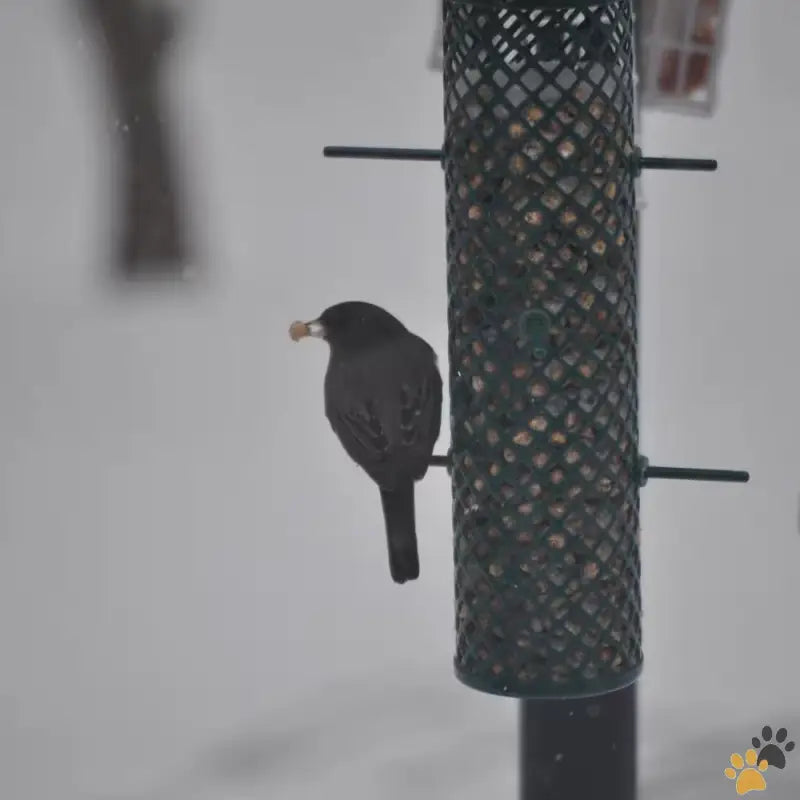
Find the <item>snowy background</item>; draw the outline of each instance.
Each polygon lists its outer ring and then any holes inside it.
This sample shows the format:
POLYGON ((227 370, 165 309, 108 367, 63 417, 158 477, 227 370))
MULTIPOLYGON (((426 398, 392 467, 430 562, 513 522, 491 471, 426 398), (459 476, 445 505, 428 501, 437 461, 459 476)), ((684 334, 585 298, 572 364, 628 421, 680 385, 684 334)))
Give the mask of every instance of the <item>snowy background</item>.
MULTIPOLYGON (((287 325, 343 298, 359 296, 388 306, 445 357, 444 190, 437 165, 322 160, 324 144, 436 146, 442 141, 441 76, 426 69, 434 15, 429 0, 266 3, 261 0, 187 2, 168 75, 199 253, 196 278, 190 286, 113 286, 105 259, 115 200, 113 130, 99 52, 70 3, 52 0, 0 3, 0 662, 0 796, 5 800, 244 800, 510 798, 516 793, 516 704, 466 690, 452 678, 453 618, 449 485, 444 470, 434 470, 417 491, 422 579, 402 588, 389 582, 378 496, 342 453, 321 412, 325 347, 288 341, 287 325)), ((749 486, 652 483, 642 492, 646 664, 640 686, 642 799, 735 797, 721 770, 768 723, 800 740, 798 391, 797 140, 800 112, 795 56, 800 7, 796 0, 733 3, 718 113, 710 120, 646 114, 642 131, 648 154, 718 157, 717 175, 648 174, 641 263, 642 450, 654 463, 750 469, 749 486)), ((784 772, 768 772, 768 796, 790 800, 800 793, 800 750, 784 772)))

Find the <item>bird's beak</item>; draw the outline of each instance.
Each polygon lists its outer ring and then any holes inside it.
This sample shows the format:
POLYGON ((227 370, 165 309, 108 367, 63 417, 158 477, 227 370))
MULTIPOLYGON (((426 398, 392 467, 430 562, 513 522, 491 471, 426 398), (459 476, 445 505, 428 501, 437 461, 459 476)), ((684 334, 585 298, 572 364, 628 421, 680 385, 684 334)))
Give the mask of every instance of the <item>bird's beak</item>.
POLYGON ((320 320, 313 320, 309 322, 302 322, 296 321, 290 326, 289 333, 294 342, 306 337, 325 338, 325 328, 320 320))

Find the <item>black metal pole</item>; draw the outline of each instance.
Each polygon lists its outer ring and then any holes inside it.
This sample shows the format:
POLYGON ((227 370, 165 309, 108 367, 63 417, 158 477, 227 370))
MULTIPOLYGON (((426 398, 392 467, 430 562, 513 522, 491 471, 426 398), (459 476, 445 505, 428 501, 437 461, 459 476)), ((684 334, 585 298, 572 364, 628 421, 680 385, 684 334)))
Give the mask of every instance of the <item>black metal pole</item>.
POLYGON ((558 700, 524 700, 520 702, 520 800, 633 800, 636 796, 637 773, 636 766, 636 683, 615 692, 578 699, 558 700))

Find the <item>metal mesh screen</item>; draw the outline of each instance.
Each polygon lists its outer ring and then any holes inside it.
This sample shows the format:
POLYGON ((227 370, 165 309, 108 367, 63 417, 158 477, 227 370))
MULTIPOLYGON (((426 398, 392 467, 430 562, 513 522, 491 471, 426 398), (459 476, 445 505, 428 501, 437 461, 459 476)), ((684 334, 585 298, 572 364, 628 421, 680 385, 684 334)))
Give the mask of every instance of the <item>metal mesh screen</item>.
POLYGON ((457 644, 455 663, 458 678, 478 690, 518 697, 567 697, 613 690, 634 681, 642 666, 637 461, 637 301, 633 169, 632 11, 629 0, 615 0, 578 9, 558 3, 466 3, 444 0, 443 14, 452 465, 457 644))

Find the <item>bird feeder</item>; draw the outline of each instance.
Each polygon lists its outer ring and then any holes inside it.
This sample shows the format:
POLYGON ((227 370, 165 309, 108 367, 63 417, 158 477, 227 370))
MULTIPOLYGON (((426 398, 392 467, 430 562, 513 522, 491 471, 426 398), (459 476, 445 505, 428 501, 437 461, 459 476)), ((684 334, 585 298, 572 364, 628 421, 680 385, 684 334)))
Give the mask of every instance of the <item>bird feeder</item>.
POLYGON ((463 681, 485 691, 519 697, 574 696, 618 689, 634 681, 642 660, 639 579, 637 365, 632 54, 631 15, 627 1, 581 9, 496 10, 453 2, 445 5, 445 102, 451 410, 457 611, 456 671, 463 681))
POLYGON ((714 160, 645 157, 635 144, 634 19, 632 0, 481 0, 443 0, 444 143, 443 148, 327 147, 326 156, 437 161, 445 171, 451 451, 434 462, 447 465, 452 479, 455 582, 455 673, 463 683, 481 692, 522 699, 522 796, 573 799, 603 787, 603 795, 624 800, 635 797, 635 683, 643 665, 640 579, 639 492, 649 478, 747 481, 747 472, 654 467, 638 450, 638 254, 635 180, 643 169, 715 170, 714 160))

